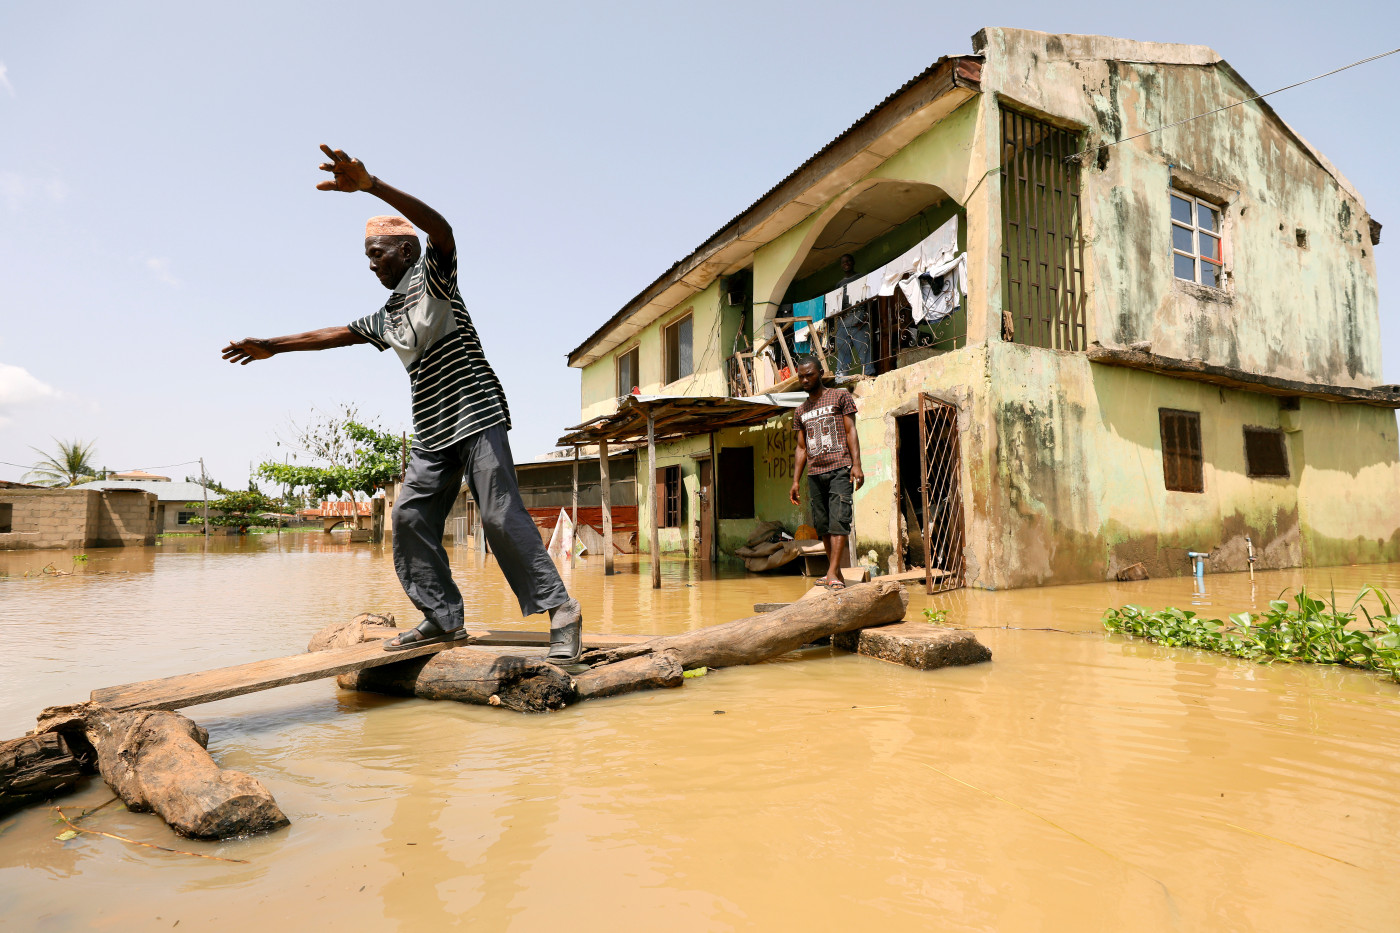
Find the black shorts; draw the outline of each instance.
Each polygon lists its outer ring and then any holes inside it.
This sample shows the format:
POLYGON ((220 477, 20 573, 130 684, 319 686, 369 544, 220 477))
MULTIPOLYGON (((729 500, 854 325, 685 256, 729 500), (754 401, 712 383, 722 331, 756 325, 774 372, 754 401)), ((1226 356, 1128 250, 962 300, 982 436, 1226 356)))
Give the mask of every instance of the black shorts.
POLYGON ((813 524, 819 536, 834 535, 850 535, 853 510, 852 500, 853 490, 849 466, 826 472, 808 475, 808 482, 813 524))

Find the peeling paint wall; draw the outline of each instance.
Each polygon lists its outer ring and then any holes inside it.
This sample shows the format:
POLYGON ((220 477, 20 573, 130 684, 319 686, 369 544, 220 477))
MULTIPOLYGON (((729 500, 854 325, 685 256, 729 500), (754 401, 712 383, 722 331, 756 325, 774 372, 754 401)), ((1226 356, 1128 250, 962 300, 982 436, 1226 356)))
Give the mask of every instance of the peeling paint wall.
MULTIPOLYGON (((1111 347, 1149 341, 1157 354, 1320 383, 1369 387, 1382 378, 1375 265, 1364 201, 1339 174, 1262 103, 1251 103, 1101 150, 1083 174, 1082 210, 1090 261, 1090 339, 1111 347), (1169 193, 1173 186, 1224 207, 1226 288, 1210 290, 1173 277, 1169 193), (1307 247, 1298 246, 1299 230, 1306 236, 1307 247)), ((1139 43, 1089 36, 1057 36, 1024 30, 989 29, 978 35, 986 41, 982 89, 1004 97, 1004 106, 1026 108, 1082 127, 1087 146, 1112 143, 1255 95, 1219 56, 1205 47, 1139 43)))

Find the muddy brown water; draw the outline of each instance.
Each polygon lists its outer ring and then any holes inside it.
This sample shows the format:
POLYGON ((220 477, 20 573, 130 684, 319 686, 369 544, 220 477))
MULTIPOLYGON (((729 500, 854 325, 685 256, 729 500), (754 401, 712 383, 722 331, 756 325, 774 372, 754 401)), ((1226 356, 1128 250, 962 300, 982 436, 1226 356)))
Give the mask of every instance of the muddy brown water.
MULTIPOLYGON (((0 928, 34 930, 248 929, 439 930, 470 922, 491 930, 1204 930, 1395 930, 1400 924, 1396 842, 1400 837, 1400 687, 1361 672, 1290 665, 1267 666, 1104 636, 1098 620, 1107 605, 1176 605, 1216 614, 1255 607, 1302 581, 1350 595, 1367 581, 1400 590, 1400 564, 1207 577, 1202 593, 1191 579, 912 598, 911 617, 928 604, 948 608, 951 622, 976 627, 996 659, 981 666, 925 673, 824 649, 688 681, 683 689, 592 702, 547 715, 345 693, 323 680, 187 710, 209 730, 215 759, 264 780, 294 822, 271 836, 207 844, 177 838, 154 817, 109 808, 87 819, 90 827, 187 850, 248 860, 239 865, 163 853, 92 835, 58 842, 63 827, 41 806, 0 819, 0 928)), ((23 734, 43 706, 85 698, 91 688, 300 651, 321 625, 372 608, 414 622, 385 549, 317 534, 202 543, 169 538, 155 548, 95 550, 75 565, 69 552, 0 552, 0 737, 23 734), (23 575, 51 562, 72 576, 23 575)), ((645 562, 606 579, 596 559, 563 570, 595 630, 664 634, 751 614, 751 604, 800 596, 802 578, 719 575, 680 561, 664 563, 663 590, 651 591, 645 562)), ((501 627, 524 624, 492 561, 458 548, 453 561, 473 620, 501 627)), ((112 796, 97 778, 61 803, 94 807, 112 796)))

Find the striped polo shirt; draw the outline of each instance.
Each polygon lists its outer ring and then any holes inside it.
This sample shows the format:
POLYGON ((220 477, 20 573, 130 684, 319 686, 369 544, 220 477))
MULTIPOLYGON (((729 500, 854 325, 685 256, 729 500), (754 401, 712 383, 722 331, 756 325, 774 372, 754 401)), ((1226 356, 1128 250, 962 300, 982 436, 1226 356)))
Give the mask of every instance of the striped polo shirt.
POLYGON ((431 450, 442 449, 472 434, 503 423, 510 429, 510 416, 502 385, 484 356, 479 337, 462 300, 457 282, 456 254, 444 255, 429 238, 422 258, 406 273, 383 308, 347 325, 381 351, 393 348, 410 375, 415 445, 431 450))

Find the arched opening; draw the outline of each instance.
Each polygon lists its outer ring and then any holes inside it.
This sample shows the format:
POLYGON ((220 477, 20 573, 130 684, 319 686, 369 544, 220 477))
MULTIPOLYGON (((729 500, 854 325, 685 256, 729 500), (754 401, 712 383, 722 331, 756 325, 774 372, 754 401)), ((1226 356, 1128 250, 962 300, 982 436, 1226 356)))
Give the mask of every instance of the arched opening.
POLYGON ((939 186, 908 180, 875 180, 853 190, 827 208, 776 282, 766 318, 750 364, 752 388, 765 392, 792 385, 792 361, 798 354, 811 353, 833 374, 874 376, 966 345, 965 258, 965 210, 939 186))

